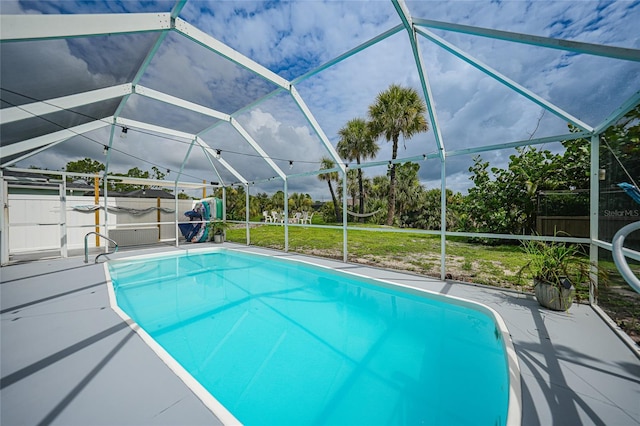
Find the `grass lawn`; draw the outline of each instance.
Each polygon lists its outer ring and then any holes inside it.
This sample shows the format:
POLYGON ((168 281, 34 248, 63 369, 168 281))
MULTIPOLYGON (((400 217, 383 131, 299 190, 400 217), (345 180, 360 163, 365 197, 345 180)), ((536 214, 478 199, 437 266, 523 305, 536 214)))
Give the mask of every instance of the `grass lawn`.
MULTIPOLYGON (((440 236, 407 232, 398 233, 386 232, 374 232, 362 230, 348 230, 348 257, 351 262, 368 264, 383 267, 410 271, 431 276, 440 277, 440 236)), ((518 286, 516 272, 527 262, 518 245, 484 246, 448 239, 446 248, 447 252, 447 272, 454 279, 504 287, 520 287, 526 290, 529 283, 528 279, 522 280, 523 286, 518 286)), ((289 251, 338 259, 342 259, 342 230, 289 226, 289 251)), ((256 226, 251 228, 251 245, 283 250, 284 246, 284 228, 280 226, 256 226)), ((246 231, 244 227, 227 230, 227 240, 239 243, 246 243, 246 231)))

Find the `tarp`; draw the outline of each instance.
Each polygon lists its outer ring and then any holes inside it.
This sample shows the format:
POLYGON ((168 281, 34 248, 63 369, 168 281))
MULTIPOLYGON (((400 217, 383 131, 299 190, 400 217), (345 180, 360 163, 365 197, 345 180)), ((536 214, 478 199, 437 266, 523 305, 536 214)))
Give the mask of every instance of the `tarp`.
POLYGON ((624 190, 629 196, 639 204, 640 204, 640 189, 636 186, 625 182, 623 183, 619 183, 618 186, 624 190))

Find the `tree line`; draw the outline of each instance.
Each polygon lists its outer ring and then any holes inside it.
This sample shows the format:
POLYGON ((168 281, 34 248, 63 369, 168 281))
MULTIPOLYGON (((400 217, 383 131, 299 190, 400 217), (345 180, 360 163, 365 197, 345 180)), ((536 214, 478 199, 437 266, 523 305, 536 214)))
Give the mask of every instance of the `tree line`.
MULTIPOLYGON (((347 170, 347 194, 343 194, 342 176, 337 172, 320 173, 317 179, 326 182, 332 201, 323 204, 319 211, 326 223, 342 223, 342 198, 351 199, 349 220, 430 230, 441 229, 441 188, 427 189, 420 181, 418 175, 420 164, 411 162, 396 165, 400 136, 405 142, 418 133, 428 131, 425 102, 414 89, 393 85, 378 95, 368 110, 368 118, 352 118, 339 131, 337 150, 341 158, 359 166, 368 159, 375 158, 379 151, 378 139, 392 143, 392 161, 385 176, 364 177, 360 166, 347 170)), ((587 216, 589 211, 590 139, 579 138, 560 142, 565 150, 560 154, 544 147, 526 146, 516 148, 505 168, 493 167, 478 154, 469 168, 471 186, 466 195, 446 190, 446 227, 450 230, 469 232, 523 234, 535 232, 537 215, 545 212, 540 211, 540 197, 547 192, 552 211, 587 216), (552 195, 560 189, 562 194, 552 195)), ((640 180, 640 106, 636 106, 601 135, 600 168, 606 171, 601 181, 601 192, 616 189, 616 184, 622 182, 637 184, 640 180)), ((264 211, 284 209, 284 191, 278 191, 272 195, 261 193, 249 196, 249 216, 257 221, 264 211)), ((226 191, 228 219, 243 220, 246 216, 246 195, 244 187, 228 187, 226 191)), ((95 173, 105 170, 102 163, 87 158, 67 164, 66 172, 95 173)), ((292 193, 288 200, 290 212, 312 210, 314 203, 309 194, 292 193)), ((136 167, 123 174, 110 175, 158 179, 164 179, 165 175, 154 166, 151 172, 141 170, 136 167)), ((109 181, 109 190, 124 192, 142 188, 142 186, 109 181)), ((319 170, 335 169, 335 162, 324 156, 319 170)), ((222 197, 222 189, 217 189, 212 195, 222 197)), ((616 203, 627 203, 626 198, 618 198, 616 203)), ((571 133, 579 130, 569 125, 571 133)))
MULTIPOLYGON (((71 161, 66 164, 64 170, 70 173, 93 174, 97 175, 105 170, 105 164, 87 157, 83 159, 75 161, 71 161)), ((125 173, 108 173, 108 176, 116 178, 119 177, 127 177, 157 180, 164 180, 167 174, 163 172, 156 166, 152 166, 151 171, 146 171, 136 167, 131 168, 125 173)), ((119 192, 123 193, 135 191, 141 189, 155 188, 163 190, 169 193, 173 192, 170 188, 148 185, 136 184, 120 182, 116 179, 107 181, 107 190, 111 192, 119 192)), ((179 193, 177 198, 190 198, 185 194, 179 193)), ((100 178, 99 186, 103 188, 103 182, 100 178)), ((71 176, 66 179, 72 180, 71 176)), ((89 185, 93 182, 87 182, 89 185)))
MULTIPOLYGON (((545 197, 550 211, 555 215, 587 216, 589 211, 590 165, 590 139, 580 139, 561 141, 564 150, 561 154, 542 147, 526 146, 516 148, 505 168, 493 167, 479 155, 475 156, 469 170, 472 185, 466 195, 446 190, 446 228, 454 231, 514 234, 529 234, 536 231, 536 220, 538 215, 547 213, 541 209, 541 197, 545 197)), ((347 171, 347 190, 352 200, 351 206, 358 205, 359 217, 365 211, 378 213, 358 220, 373 223, 425 229, 440 229, 441 193, 440 188, 428 189, 418 180, 419 163, 409 163, 390 164, 386 176, 363 178, 360 168, 347 171)), ((362 161, 376 156, 379 148, 375 140, 382 136, 393 143, 392 160, 396 160, 398 136, 402 135, 406 141, 417 132, 428 130, 425 120, 418 120, 415 113, 424 114, 423 102, 414 90, 392 86, 388 91, 381 93, 369 108, 369 121, 355 119, 348 121, 341 130, 337 150, 342 158, 360 165, 362 161)), ((600 146, 600 167, 604 172, 600 182, 601 202, 629 205, 630 200, 625 197, 611 197, 607 194, 620 191, 615 184, 627 181, 635 185, 640 181, 640 106, 636 106, 602 134, 600 146)), ((322 209, 326 221, 342 222, 342 180, 336 171, 318 175, 321 180, 327 182, 333 200, 322 209)), ((324 158, 320 169, 330 169, 336 166, 330 158, 324 158)), ((576 128, 569 125, 570 132, 579 132, 576 128)))

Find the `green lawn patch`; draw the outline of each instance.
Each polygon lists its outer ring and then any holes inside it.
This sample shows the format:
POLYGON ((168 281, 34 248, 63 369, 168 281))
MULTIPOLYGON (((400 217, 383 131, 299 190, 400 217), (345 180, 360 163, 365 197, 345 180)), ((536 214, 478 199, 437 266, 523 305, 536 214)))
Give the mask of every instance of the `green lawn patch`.
MULTIPOLYGON (((431 276, 440 277, 440 235, 435 235, 407 232, 396 233, 390 232, 376 232, 350 229, 348 233, 348 255, 350 261, 403 270, 408 270, 431 276)), ((518 245, 488 246, 464 242, 458 238, 447 241, 447 271, 455 279, 492 285, 513 287, 518 286, 516 273, 526 260, 518 245)), ((342 229, 333 229, 290 226, 289 231, 289 251, 333 258, 342 258, 343 234, 342 229)), ((251 227, 251 245, 284 250, 284 226, 263 225, 251 227)), ((246 243, 246 231, 244 227, 227 230, 227 240, 239 243, 246 243)), ((390 228, 382 227, 364 226, 372 228, 390 228)))

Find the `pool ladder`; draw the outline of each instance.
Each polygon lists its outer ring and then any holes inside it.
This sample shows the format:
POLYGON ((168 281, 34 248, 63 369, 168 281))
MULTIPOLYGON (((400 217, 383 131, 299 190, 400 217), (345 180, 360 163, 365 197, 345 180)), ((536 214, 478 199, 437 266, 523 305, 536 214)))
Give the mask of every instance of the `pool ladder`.
POLYGON ((110 252, 101 253, 96 256, 94 263, 97 263, 99 257, 105 255, 116 253, 118 250, 118 246, 117 242, 110 238, 104 235, 94 231, 91 231, 86 234, 84 238, 84 263, 88 263, 88 237, 93 234, 101 237, 113 243, 115 248, 114 251, 110 252))

